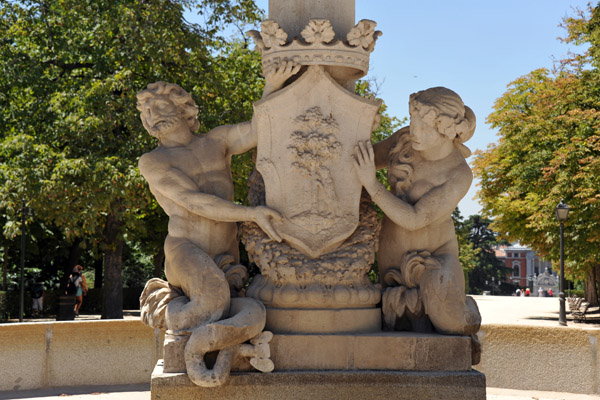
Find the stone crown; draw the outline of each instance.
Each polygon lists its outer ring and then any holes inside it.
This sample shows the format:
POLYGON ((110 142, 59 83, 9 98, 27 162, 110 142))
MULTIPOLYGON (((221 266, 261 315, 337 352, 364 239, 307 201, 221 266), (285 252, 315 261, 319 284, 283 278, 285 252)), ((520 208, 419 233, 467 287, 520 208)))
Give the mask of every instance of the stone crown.
POLYGON ((301 33, 302 39, 296 37, 292 40, 288 41, 288 35, 275 20, 269 19, 261 22, 261 32, 254 30, 247 32, 248 36, 253 38, 262 56, 262 63, 263 73, 283 61, 293 61, 301 65, 324 65, 346 67, 358 70, 360 76, 364 76, 368 72, 370 54, 374 49, 377 38, 382 35, 382 31, 375 31, 376 22, 364 19, 354 26, 346 36, 346 40, 335 39, 336 34, 329 20, 325 19, 311 19, 301 33))

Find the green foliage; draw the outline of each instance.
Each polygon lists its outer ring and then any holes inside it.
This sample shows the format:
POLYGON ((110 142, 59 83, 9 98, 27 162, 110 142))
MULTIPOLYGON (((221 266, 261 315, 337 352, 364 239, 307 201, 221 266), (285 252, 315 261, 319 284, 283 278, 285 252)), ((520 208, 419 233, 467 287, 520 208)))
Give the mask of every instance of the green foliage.
POLYGON ((563 197, 572 210, 565 227, 565 248, 568 268, 573 276, 583 278, 587 269, 600 262, 598 247, 600 239, 600 72, 598 68, 600 60, 600 5, 581 14, 564 20, 568 33, 566 42, 590 45, 586 52, 561 61, 554 73, 544 69, 536 70, 512 82, 504 95, 497 100, 488 122, 499 131, 500 140, 485 151, 477 154, 475 162, 475 174, 482 182, 478 195, 484 207, 484 215, 494 217, 492 228, 511 241, 518 241, 529 246, 541 255, 558 261, 559 226, 553 210, 563 197))
POLYGON ((462 267, 465 278, 465 290, 469 293, 471 293, 469 277, 470 272, 474 270, 477 266, 477 257, 481 249, 474 248, 473 244, 469 240, 469 232, 464 226, 464 220, 457 206, 457 208, 453 211, 452 218, 454 224, 459 247, 459 260, 462 267))
MULTIPOLYGON (((14 288, 19 257, 20 211, 22 198, 36 213, 27 216, 26 225, 28 231, 26 256, 27 280, 41 279, 48 289, 58 287, 74 261, 85 266, 89 282, 93 281, 90 268, 105 254, 117 252, 123 242, 123 273, 119 265, 116 275, 105 272, 105 285, 121 279, 126 287, 137 287, 156 270, 154 257, 160 253, 166 233, 167 218, 150 193, 137 168, 138 156, 156 147, 156 141, 143 130, 136 107, 136 93, 152 82, 162 80, 178 84, 192 94, 199 108, 200 133, 220 125, 236 123, 251 119, 253 103, 260 98, 264 84, 260 74, 260 54, 249 50, 247 39, 225 40, 224 31, 231 24, 242 33, 244 24, 255 23, 263 17, 252 0, 115 0, 63 0, 50 2, 41 0, 0 1, 0 200, 0 262, 8 266, 9 288, 14 288), (196 9, 204 19, 203 25, 191 24, 183 18, 184 8, 196 9)), ((253 168, 252 153, 233 157, 232 166, 236 202, 247 203, 247 178, 253 168)), ((373 134, 374 142, 389 137, 404 121, 388 116, 385 103, 382 107, 381 124, 373 134)), ((373 82, 362 81, 357 84, 357 94, 374 97, 373 82)), ((377 176, 385 182, 385 170, 377 176)))
MULTIPOLYGON (((157 145, 142 127, 136 107, 136 93, 149 83, 161 80, 176 83, 192 93, 199 107, 203 131, 225 123, 236 123, 250 118, 252 102, 258 98, 263 84, 259 74, 258 56, 246 48, 242 42, 229 44, 222 38, 220 29, 231 23, 241 26, 258 18, 258 11, 253 2, 246 0, 171 1, 167 0, 65 0, 50 2, 40 0, 0 1, 0 208, 0 221, 5 239, 0 240, 3 256, 14 270, 14 240, 20 233, 20 205, 23 197, 36 214, 27 218, 28 229, 41 223, 49 232, 29 238, 38 245, 47 240, 55 240, 61 249, 83 248, 94 257, 118 250, 125 234, 148 254, 159 252, 166 230, 166 218, 152 197, 137 168, 138 157, 157 145), (183 7, 196 7, 207 18, 204 26, 191 24, 183 19, 183 7)), ((234 161, 233 173, 237 186, 245 186, 242 176, 247 177, 245 157, 242 161, 234 161)), ((120 280, 120 266, 113 273, 105 275, 109 281, 120 280)), ((66 271, 72 257, 67 256, 61 261, 66 271)))

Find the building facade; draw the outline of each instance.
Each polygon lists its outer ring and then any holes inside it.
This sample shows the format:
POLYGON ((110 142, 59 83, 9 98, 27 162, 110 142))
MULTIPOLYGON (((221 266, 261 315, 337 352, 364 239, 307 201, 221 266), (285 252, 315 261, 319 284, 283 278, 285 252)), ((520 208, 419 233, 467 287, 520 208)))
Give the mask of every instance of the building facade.
POLYGON ((551 262, 542 259, 532 250, 517 243, 509 246, 501 246, 496 249, 496 257, 504 262, 506 267, 511 271, 506 276, 506 281, 522 288, 528 287, 533 289, 536 285, 537 277, 542 274, 547 269, 550 275, 554 276, 551 262))

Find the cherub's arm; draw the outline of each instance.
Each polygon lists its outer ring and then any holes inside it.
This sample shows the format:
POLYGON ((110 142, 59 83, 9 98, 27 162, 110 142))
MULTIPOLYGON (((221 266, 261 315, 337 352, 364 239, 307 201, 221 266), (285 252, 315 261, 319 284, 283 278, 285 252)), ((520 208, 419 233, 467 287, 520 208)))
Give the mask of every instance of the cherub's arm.
POLYGON ((420 198, 415 205, 411 205, 393 195, 375 177, 374 155, 372 147, 369 142, 365 143, 360 142, 355 155, 355 169, 360 181, 369 193, 372 199, 393 222, 410 231, 420 229, 445 216, 450 216, 458 203, 467 192, 472 179, 472 172, 467 168, 458 168, 446 183, 434 188, 420 198))
MULTIPOLYGON (((211 130, 208 134, 224 141, 229 155, 241 154, 257 146, 257 136, 255 122, 246 122, 235 125, 227 125, 218 127, 211 130)), ((282 63, 271 67, 265 74, 265 88, 263 92, 263 98, 280 89, 288 78, 296 74, 300 70, 301 66, 291 61, 283 61, 282 63)))
POLYGON ((409 126, 406 126, 397 131, 393 134, 387 138, 373 145, 375 165, 377 169, 381 169, 388 166, 388 156, 391 150, 397 142, 398 137, 410 131, 409 126))
POLYGON ((241 154, 257 146, 257 134, 252 122, 245 122, 235 125, 226 125, 215 128, 208 132, 207 135, 214 137, 218 141, 224 142, 227 154, 232 155, 241 154))
POLYGON ((221 198, 217 196, 200 192, 198 186, 185 174, 181 170, 171 167, 159 157, 152 157, 147 154, 140 158, 139 167, 142 174, 148 181, 154 191, 158 191, 162 195, 190 212, 212 220, 228 222, 247 221, 256 222, 273 240, 282 241, 280 237, 271 225, 271 220, 280 220, 281 216, 278 212, 267 207, 246 207, 221 198))

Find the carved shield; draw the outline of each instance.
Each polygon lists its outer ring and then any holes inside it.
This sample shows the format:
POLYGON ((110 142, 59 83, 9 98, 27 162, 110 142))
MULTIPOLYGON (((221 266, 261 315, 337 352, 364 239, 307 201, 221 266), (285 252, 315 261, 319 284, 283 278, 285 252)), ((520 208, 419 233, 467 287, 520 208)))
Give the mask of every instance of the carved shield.
POLYGON ((358 224, 361 186, 354 172, 353 156, 357 142, 369 140, 373 124, 381 103, 361 97, 349 92, 337 84, 321 66, 311 66, 295 83, 254 104, 254 122, 258 135, 257 158, 256 165, 265 182, 266 204, 284 215, 284 222, 273 225, 279 234, 291 245, 313 258, 332 251, 354 232, 358 224))

